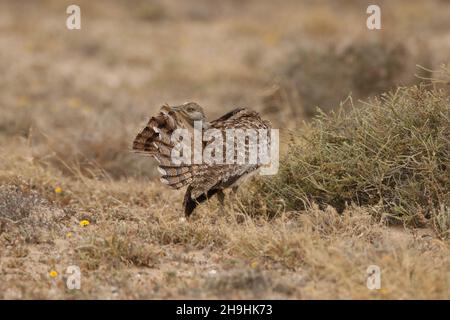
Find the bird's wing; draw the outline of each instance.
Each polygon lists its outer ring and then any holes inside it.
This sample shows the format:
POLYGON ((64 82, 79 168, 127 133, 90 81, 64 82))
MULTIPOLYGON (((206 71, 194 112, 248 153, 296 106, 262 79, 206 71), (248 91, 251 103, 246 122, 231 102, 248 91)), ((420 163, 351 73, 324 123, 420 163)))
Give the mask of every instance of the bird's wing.
POLYGON ((239 128, 244 129, 270 128, 271 126, 269 122, 261 119, 260 115, 255 111, 248 110, 245 108, 236 108, 217 119, 210 122, 211 127, 219 129, 239 128))
MULTIPOLYGON (((195 199, 203 194, 207 194, 210 189, 221 189, 229 187, 242 177, 257 169, 261 165, 247 163, 242 165, 237 164, 201 165, 193 166, 193 179, 191 185, 191 197, 195 199)), ((217 129, 221 131, 224 138, 225 139, 227 129, 270 129, 270 123, 261 119, 258 113, 244 108, 238 108, 211 122, 210 121, 211 128, 217 129)), ((234 155, 235 163, 237 159, 237 151, 234 155)), ((248 154, 249 148, 247 145, 245 152, 248 154)), ((235 140, 235 150, 237 149, 235 140)), ((225 149, 223 153, 225 156, 225 149)))
MULTIPOLYGON (((153 156, 159 163, 158 169, 161 174, 161 181, 171 187, 177 189, 190 185, 190 193, 193 200, 205 194, 212 189, 223 189, 233 184, 240 178, 257 169, 260 165, 250 164, 239 165, 235 164, 214 164, 210 165, 206 164, 178 165, 174 164, 171 158, 171 151, 174 146, 171 140, 171 135, 175 129, 179 128, 183 125, 173 115, 161 112, 156 116, 151 118, 145 128, 138 134, 133 143, 133 151, 140 152, 153 156)), ((270 128, 270 123, 261 119, 258 113, 241 108, 238 108, 209 123, 210 127, 216 129, 220 129, 224 138, 226 129, 251 129, 270 128)), ((202 147, 206 147, 209 143, 205 143, 202 147)))
POLYGON ((237 108, 225 114, 212 122, 213 123, 219 123, 237 117, 239 113, 244 112, 249 112, 244 108, 237 108))

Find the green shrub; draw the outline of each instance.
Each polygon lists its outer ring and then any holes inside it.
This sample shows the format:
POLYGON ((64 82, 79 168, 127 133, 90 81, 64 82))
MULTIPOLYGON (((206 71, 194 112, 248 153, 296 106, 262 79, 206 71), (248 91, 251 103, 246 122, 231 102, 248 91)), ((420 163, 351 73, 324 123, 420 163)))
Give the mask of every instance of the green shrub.
POLYGON ((384 94, 378 99, 354 107, 350 100, 351 109, 347 112, 339 111, 327 115, 323 113, 316 117, 308 128, 292 135, 287 154, 280 164, 280 171, 276 176, 259 179, 250 187, 247 195, 241 199, 243 212, 273 215, 282 210, 302 210, 313 202, 323 205, 330 205, 341 211, 350 203, 373 206, 381 209, 392 217, 406 221, 421 224, 433 215, 441 205, 449 206, 450 176, 448 170, 450 166, 450 99, 445 91, 416 86, 409 88, 400 88, 393 92, 384 94))

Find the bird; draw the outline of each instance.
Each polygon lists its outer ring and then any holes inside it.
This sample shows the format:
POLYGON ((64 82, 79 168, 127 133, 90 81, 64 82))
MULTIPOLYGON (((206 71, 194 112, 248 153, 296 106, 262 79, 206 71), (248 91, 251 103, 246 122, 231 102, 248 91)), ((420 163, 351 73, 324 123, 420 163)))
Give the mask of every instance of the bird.
MULTIPOLYGON (((233 109, 217 119, 210 121, 206 119, 204 110, 197 102, 187 102, 181 105, 171 106, 167 104, 163 105, 156 116, 151 117, 146 126, 138 133, 133 142, 132 151, 151 156, 159 163, 158 170, 161 174, 160 181, 174 189, 180 189, 186 187, 183 203, 185 217, 191 216, 197 206, 216 195, 222 207, 224 208, 225 190, 230 189, 236 194, 238 186, 257 172, 263 164, 247 162, 243 163, 236 161, 239 151, 232 151, 233 163, 226 162, 218 163, 175 163, 171 156, 175 145, 170 136, 178 129, 186 129, 190 134, 194 132, 195 122, 201 123, 202 130, 213 129, 225 135, 228 129, 252 129, 256 130, 260 129, 271 130, 271 123, 267 120, 263 120, 257 112, 242 107, 233 109)), ((211 142, 202 142, 202 153, 211 142)), ((245 157, 249 156, 249 145, 245 145, 245 157)), ((231 141, 236 148, 237 140, 231 141)))

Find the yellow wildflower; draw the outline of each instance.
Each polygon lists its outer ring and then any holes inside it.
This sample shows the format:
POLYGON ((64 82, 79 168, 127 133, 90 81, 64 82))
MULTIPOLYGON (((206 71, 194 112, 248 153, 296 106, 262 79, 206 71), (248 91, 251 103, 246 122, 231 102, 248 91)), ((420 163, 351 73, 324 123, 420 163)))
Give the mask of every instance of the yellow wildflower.
POLYGON ((49 272, 49 276, 52 278, 56 278, 58 276, 58 272, 54 270, 53 270, 49 272))
POLYGON ((258 266, 259 265, 257 261, 253 261, 250 265, 251 268, 256 269, 258 266))
POLYGON ((62 189, 62 188, 58 186, 58 188, 57 186, 54 190, 55 193, 60 194, 61 194, 63 190, 62 189))
POLYGON ((68 232, 66 235, 67 238, 71 238, 72 236, 72 232, 68 232))
POLYGON ((80 224, 80 226, 84 227, 89 225, 90 223, 88 220, 84 219, 85 220, 81 220, 79 224, 80 224))

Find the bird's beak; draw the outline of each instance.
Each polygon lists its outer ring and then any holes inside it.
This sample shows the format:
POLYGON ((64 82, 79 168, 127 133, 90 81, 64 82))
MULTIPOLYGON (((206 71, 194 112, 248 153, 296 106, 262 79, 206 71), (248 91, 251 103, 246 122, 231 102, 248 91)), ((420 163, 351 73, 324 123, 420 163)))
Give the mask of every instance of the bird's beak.
POLYGON ((207 130, 211 128, 211 126, 209 122, 203 121, 202 128, 203 126, 203 130, 207 130))
POLYGON ((165 114, 169 113, 171 111, 171 107, 167 104, 163 105, 160 109, 160 113, 161 112, 165 114))

